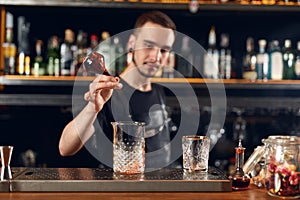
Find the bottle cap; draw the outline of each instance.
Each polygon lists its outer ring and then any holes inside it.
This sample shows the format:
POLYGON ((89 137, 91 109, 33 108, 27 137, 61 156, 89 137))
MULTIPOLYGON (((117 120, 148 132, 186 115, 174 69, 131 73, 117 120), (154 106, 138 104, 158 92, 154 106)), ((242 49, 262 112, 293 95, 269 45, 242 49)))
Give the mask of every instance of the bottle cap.
POLYGON ((291 40, 290 39, 286 39, 284 44, 286 48, 287 47, 291 47, 291 40))
POLYGON ((98 36, 96 34, 92 34, 90 37, 91 40, 95 40, 98 41, 98 36))
POLYGON ((260 46, 266 46, 267 41, 264 39, 260 39, 258 42, 260 46))
POLYGON ((109 38, 110 36, 109 32, 105 31, 103 31, 101 35, 103 41, 104 40, 105 40, 109 38))
POLYGON ((279 46, 279 41, 277 40, 273 40, 272 42, 274 46, 279 46))
POLYGON ((13 28, 13 15, 9 12, 7 12, 6 15, 6 28, 13 28))

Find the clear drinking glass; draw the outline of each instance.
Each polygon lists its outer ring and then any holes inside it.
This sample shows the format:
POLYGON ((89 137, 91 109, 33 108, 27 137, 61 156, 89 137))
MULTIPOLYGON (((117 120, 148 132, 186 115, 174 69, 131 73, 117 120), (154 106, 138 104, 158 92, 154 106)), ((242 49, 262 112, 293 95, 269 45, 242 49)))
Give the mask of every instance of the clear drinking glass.
POLYGON ((208 164, 210 145, 210 141, 209 137, 205 136, 189 135, 182 137, 183 160, 183 168, 190 171, 200 171, 207 172, 208 170, 208 164))
POLYGON ((122 174, 139 174, 144 173, 145 167, 145 141, 144 137, 145 129, 145 122, 123 121, 118 122, 112 122, 114 139, 113 140, 113 168, 114 172, 122 174))

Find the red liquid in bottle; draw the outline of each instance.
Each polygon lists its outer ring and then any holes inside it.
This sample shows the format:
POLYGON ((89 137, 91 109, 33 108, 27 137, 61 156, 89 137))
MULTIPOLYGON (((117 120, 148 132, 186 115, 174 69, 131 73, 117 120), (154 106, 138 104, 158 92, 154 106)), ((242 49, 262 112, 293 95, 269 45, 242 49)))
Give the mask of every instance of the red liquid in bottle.
POLYGON ((245 148, 242 146, 241 141, 240 139, 239 141, 239 145, 235 148, 235 152, 236 160, 235 167, 236 167, 234 171, 229 177, 232 181, 232 189, 235 190, 247 190, 250 183, 250 179, 248 175, 244 173, 242 167, 244 163, 244 152, 245 148))
POLYGON ((233 177, 232 180, 232 189, 235 190, 244 190, 248 189, 248 187, 250 183, 250 178, 246 177, 233 177))
POLYGON ((107 69, 106 69, 104 60, 104 56, 99 53, 95 52, 91 52, 85 59, 83 62, 83 75, 87 76, 90 75, 95 75, 99 74, 110 75, 110 74, 107 69))

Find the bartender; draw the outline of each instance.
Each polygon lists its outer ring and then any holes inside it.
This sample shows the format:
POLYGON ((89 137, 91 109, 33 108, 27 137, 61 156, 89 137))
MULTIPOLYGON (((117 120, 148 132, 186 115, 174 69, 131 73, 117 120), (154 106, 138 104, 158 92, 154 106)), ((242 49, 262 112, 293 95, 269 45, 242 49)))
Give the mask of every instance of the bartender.
POLYGON ((90 143, 95 148, 98 155, 105 155, 107 142, 102 142, 106 139, 111 142, 108 144, 112 146, 113 132, 111 122, 116 121, 141 121, 146 122, 145 146, 146 154, 146 168, 158 168, 165 167, 171 164, 170 155, 170 135, 168 114, 165 108, 165 96, 163 88, 159 85, 151 82, 151 78, 166 64, 172 47, 175 41, 176 24, 167 15, 159 11, 151 11, 141 15, 136 21, 133 32, 129 37, 127 45, 129 51, 127 55, 127 66, 124 72, 117 77, 100 74, 90 83, 89 90, 85 93, 84 98, 87 103, 74 119, 67 124, 63 130, 59 143, 59 151, 62 156, 70 156, 76 154, 86 143, 90 143))

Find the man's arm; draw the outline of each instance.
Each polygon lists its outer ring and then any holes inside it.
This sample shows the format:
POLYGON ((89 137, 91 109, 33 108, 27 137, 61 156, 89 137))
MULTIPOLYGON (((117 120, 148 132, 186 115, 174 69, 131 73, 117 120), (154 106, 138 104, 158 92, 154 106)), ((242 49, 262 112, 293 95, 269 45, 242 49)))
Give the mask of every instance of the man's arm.
POLYGON ((70 122, 66 125, 62 133, 59 143, 59 151, 62 156, 68 156, 73 155, 79 151, 87 140, 89 139, 94 132, 94 128, 93 124, 96 118, 98 113, 102 110, 104 104, 108 101, 111 96, 114 89, 119 89, 123 87, 119 82, 119 78, 115 78, 111 76, 99 75, 95 79, 89 86, 89 90, 84 96, 85 100, 89 102, 78 115, 70 122))
POLYGON ((68 156, 73 155, 79 151, 87 140, 90 138, 94 131, 94 127, 93 124, 96 118, 97 114, 95 111, 93 103, 89 102, 79 114, 70 122, 66 125, 62 133, 59 143, 59 150, 61 155, 64 156, 68 156))

